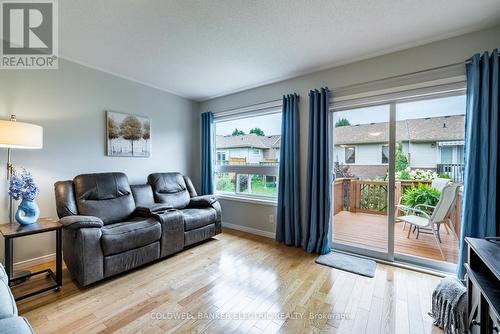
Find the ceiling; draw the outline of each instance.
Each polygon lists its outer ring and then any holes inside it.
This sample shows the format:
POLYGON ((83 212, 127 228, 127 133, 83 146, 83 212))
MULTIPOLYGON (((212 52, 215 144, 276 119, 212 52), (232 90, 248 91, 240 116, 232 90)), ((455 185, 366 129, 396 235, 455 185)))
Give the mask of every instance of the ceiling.
POLYGON ((122 0, 73 0, 59 2, 60 56, 67 59, 186 97, 200 101, 333 66, 485 28, 500 23, 500 0, 258 0, 150 0, 144 1, 122 0))

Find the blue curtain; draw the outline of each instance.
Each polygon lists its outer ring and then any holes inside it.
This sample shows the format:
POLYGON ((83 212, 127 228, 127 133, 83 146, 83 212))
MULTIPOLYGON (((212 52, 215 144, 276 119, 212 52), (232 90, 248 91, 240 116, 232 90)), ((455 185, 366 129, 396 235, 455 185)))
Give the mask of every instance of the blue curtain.
POLYGON ((499 128, 499 69, 498 52, 496 48, 490 57, 487 51, 481 56, 477 53, 466 66, 467 74, 467 100, 465 146, 465 166, 462 223, 460 242, 460 250, 457 277, 463 277, 464 273, 463 263, 467 261, 467 247, 464 237, 474 237, 479 238, 499 236, 500 230, 499 225, 500 217, 499 213, 500 203, 497 191, 500 187, 498 167, 498 156, 500 145, 498 134, 499 128))
POLYGON ((213 133, 213 129, 214 117, 212 112, 206 112, 202 114, 202 178, 201 193, 204 195, 213 194, 214 188, 214 178, 213 155, 213 142, 214 138, 213 133))
POLYGON ((305 248, 307 252, 316 252, 322 254, 330 253, 331 199, 331 184, 332 180, 329 166, 330 160, 330 146, 331 139, 329 125, 329 97, 330 93, 327 87, 320 90, 309 91, 309 140, 308 149, 307 172, 306 213, 305 221, 306 231, 305 248))
POLYGON ((281 133, 280 154, 279 180, 277 216, 276 240, 292 246, 297 247, 301 245, 300 200, 300 163, 299 110, 299 96, 295 94, 283 96, 283 103, 281 133))

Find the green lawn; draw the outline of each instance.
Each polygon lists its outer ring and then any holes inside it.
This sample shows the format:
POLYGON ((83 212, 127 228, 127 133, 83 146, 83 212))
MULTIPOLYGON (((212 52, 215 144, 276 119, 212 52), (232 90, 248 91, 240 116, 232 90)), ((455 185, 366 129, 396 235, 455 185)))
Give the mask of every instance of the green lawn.
MULTIPOLYGON (((269 177, 266 186, 264 186, 263 176, 252 175, 251 178, 252 190, 251 194, 255 195, 275 197, 277 196, 277 189, 276 185, 274 181, 270 181, 271 177, 269 177)), ((235 178, 227 173, 225 174, 221 173, 217 175, 217 191, 230 192, 235 192, 236 190, 235 178)), ((240 192, 243 193, 249 194, 248 188, 244 182, 241 183, 244 183, 240 185, 240 192)))
POLYGON ((253 177, 252 180, 252 194, 265 196, 269 196, 276 197, 277 195, 277 188, 275 183, 273 182, 267 182, 267 186, 265 188, 264 185, 263 178, 253 177))

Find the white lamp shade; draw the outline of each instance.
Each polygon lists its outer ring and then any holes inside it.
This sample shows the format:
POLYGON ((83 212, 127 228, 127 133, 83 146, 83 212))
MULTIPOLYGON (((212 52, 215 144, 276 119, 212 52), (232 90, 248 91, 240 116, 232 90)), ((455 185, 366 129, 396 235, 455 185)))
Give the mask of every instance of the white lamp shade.
POLYGON ((5 120, 0 120, 0 147, 22 149, 41 149, 43 146, 43 128, 40 126, 28 123, 5 120))

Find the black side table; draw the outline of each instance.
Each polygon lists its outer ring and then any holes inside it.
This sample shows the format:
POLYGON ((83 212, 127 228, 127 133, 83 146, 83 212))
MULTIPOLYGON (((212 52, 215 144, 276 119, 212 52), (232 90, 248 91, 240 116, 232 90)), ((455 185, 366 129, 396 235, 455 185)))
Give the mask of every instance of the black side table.
POLYGON ((18 282, 30 277, 45 273, 56 283, 54 285, 31 292, 15 298, 16 301, 18 301, 50 290, 59 291, 62 284, 62 225, 56 220, 48 218, 41 218, 35 223, 28 225, 21 225, 16 223, 0 225, 0 232, 3 236, 5 240, 5 267, 6 273, 9 279, 9 286, 14 286, 16 281, 18 282), (13 277, 13 239, 25 236, 54 231, 56 232, 56 274, 50 268, 14 277, 13 277))

